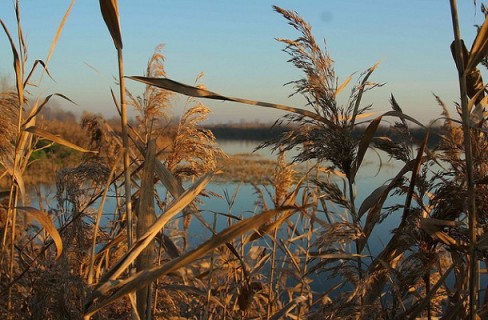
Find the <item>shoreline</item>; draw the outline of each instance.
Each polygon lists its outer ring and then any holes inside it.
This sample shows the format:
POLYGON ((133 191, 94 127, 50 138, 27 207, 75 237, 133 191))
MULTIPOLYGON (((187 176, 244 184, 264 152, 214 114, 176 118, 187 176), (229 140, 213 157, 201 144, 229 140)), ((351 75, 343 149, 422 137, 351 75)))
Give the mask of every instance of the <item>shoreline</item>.
MULTIPOLYGON (((269 184, 276 166, 276 160, 272 160, 264 157, 258 154, 242 153, 231 155, 227 158, 220 158, 218 161, 218 171, 222 172, 214 177, 213 182, 220 183, 233 182, 237 182, 259 184, 269 184)), ((35 163, 28 168, 24 176, 24 184, 29 187, 40 185, 54 185, 56 182, 56 176, 59 169, 75 167, 75 165, 65 164, 55 164, 47 160, 42 160, 35 163)), ((0 188, 4 189, 10 187, 10 177, 5 177, 0 180, 0 188)))

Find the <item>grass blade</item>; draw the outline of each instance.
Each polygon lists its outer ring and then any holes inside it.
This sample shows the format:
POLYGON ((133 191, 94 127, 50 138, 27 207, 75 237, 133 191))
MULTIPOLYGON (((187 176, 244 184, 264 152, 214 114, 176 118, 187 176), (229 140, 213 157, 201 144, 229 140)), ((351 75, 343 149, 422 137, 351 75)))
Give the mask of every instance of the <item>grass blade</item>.
POLYGON ((46 139, 67 147, 84 153, 97 153, 97 151, 93 151, 85 149, 74 144, 66 140, 37 127, 34 126, 26 128, 22 130, 39 136, 46 139))
MULTIPOLYGON (((20 57, 18 51, 10 34, 4 22, 0 18, 0 22, 9 40, 14 60, 13 63, 16 79, 16 85, 18 96, 19 108, 21 108, 23 101, 24 93, 23 80, 23 74, 20 57)), ((20 119, 20 114, 19 117, 20 119)))
POLYGON ((369 210, 363 230, 364 236, 358 239, 358 243, 359 253, 363 250, 370 236, 372 231, 378 222, 380 218, 381 210, 389 192, 396 187, 398 183, 406 173, 412 170, 416 160, 412 160, 407 163, 404 166, 390 182, 386 187, 380 187, 371 194, 368 198, 372 199, 366 199, 361 207, 365 206, 364 207, 361 211, 362 214, 369 210), (381 194, 374 194, 381 188, 381 194), (373 205, 373 200, 377 201, 373 205))
POLYGON ((300 296, 295 298, 287 304, 281 309, 270 317, 270 320, 277 320, 282 319, 286 316, 288 312, 292 311, 295 307, 301 303, 305 302, 308 298, 305 296, 300 296))
POLYGON ((63 245, 62 240, 58 231, 54 225, 52 221, 46 213, 38 209, 31 207, 17 207, 16 209, 21 211, 25 213, 29 216, 33 218, 41 224, 51 236, 55 244, 57 251, 56 260, 61 256, 63 249, 63 245))
POLYGON ((44 68, 47 72, 47 66, 49 63, 53 53, 55 49, 60 36, 68 17, 75 3, 75 0, 72 0, 70 4, 59 25, 54 38, 52 42, 47 56, 46 61, 44 68))
POLYGON ((350 75, 336 90, 334 94, 335 97, 337 97, 342 90, 347 86, 352 79, 352 75, 350 75))
POLYGON ((278 109, 299 114, 324 123, 332 127, 336 127, 336 125, 331 121, 315 113, 302 109, 293 107, 270 103, 240 98, 223 96, 217 93, 200 88, 180 83, 167 78, 154 78, 135 76, 130 76, 127 78, 137 81, 171 91, 189 96, 217 100, 229 101, 278 109))
POLYGON ((423 155, 427 147, 428 138, 430 133, 428 129, 424 137, 424 140, 422 144, 419 148, 414 164, 412 171, 409 188, 408 187, 405 203, 404 209, 402 217, 402 223, 406 218, 409 213, 413 196, 414 194, 414 190, 422 164, 425 160, 423 155))
POLYGON ((364 92, 366 87, 367 81, 375 69, 378 67, 379 63, 376 63, 376 64, 369 68, 360 85, 360 87, 355 103, 353 113, 353 117, 351 121, 351 126, 353 126, 355 122, 356 118, 362 98, 362 96, 364 92))
POLYGON ((367 257, 366 255, 350 253, 322 253, 313 253, 314 252, 310 253, 311 258, 328 259, 345 259, 343 260, 350 259, 354 259, 358 257, 362 258, 367 257))
MULTIPOLYGON (((182 194, 183 194, 185 190, 181 184, 172 174, 166 166, 160 161, 155 161, 155 171, 158 177, 166 188, 171 194, 174 198, 178 198, 182 194)), ((143 144, 138 141, 133 137, 131 132, 131 137, 139 151, 144 154, 144 148, 143 144)))
MULTIPOLYGON (((154 208, 154 168, 156 159, 156 143, 154 139, 151 139, 148 144, 145 156, 141 181, 140 194, 137 206, 137 220, 136 231, 137 239, 144 236, 144 235, 156 219, 154 208)), ((153 242, 151 240, 137 258, 136 261, 136 271, 142 271, 148 269, 153 266, 154 246, 153 242)), ((137 308, 139 315, 142 315, 145 319, 150 309, 150 285, 148 285, 139 289, 136 293, 137 308)))
POLYGON ((422 128, 426 128, 425 125, 424 125, 414 118, 403 113, 404 112, 393 111, 389 111, 381 115, 383 117, 388 116, 399 117, 397 118, 408 120, 413 123, 416 124, 422 128))
POLYGON ((355 177, 359 169, 360 168, 366 152, 368 150, 370 143, 373 138, 380 123, 383 117, 381 116, 374 119, 368 126, 359 142, 358 146, 357 155, 353 167, 351 171, 351 175, 350 179, 354 184, 355 177))
POLYGON ((43 67, 43 69, 48 75, 51 79, 53 79, 49 72, 47 68, 47 65, 41 60, 36 60, 33 65, 28 75, 24 81, 24 89, 28 84, 30 79, 34 72, 36 68, 39 64, 43 67))
POLYGON ((105 22, 109 31, 114 42, 115 48, 120 51, 123 47, 120 27, 118 5, 118 0, 100 0, 99 2, 102 15, 105 22))
POLYGON ((88 300, 89 304, 85 312, 85 316, 91 316, 103 307, 118 299, 147 285, 162 276, 174 271, 195 261, 219 246, 236 238, 253 229, 258 227, 283 210, 293 210, 298 209, 293 207, 285 207, 280 209, 265 211, 255 216, 241 221, 216 235, 195 249, 177 258, 170 261, 162 266, 139 272, 122 281, 109 281, 101 285, 88 300), (96 305, 92 305, 97 297, 99 300, 96 305), (114 292, 108 296, 103 297, 111 291, 114 292))
POLYGON ((47 96, 40 105, 37 103, 33 106, 31 111, 28 117, 24 122, 23 126, 26 127, 28 126, 30 121, 37 116, 42 109, 49 101, 53 96, 57 96, 62 98, 74 104, 76 103, 64 95, 59 93, 55 93, 47 96))
POLYGON ((482 25, 479 29, 475 39, 470 50, 468 61, 466 66, 465 73, 466 74, 470 72, 487 56, 488 52, 488 15, 484 21, 482 25))
POLYGON ((202 177, 202 178, 198 181, 180 197, 174 201, 172 205, 164 212, 146 232, 146 233, 139 238, 130 249, 112 268, 104 277, 102 281, 114 280, 120 276, 126 269, 139 255, 157 235, 161 229, 165 226, 167 222, 189 204, 205 187, 210 181, 214 173, 210 173, 202 177))
POLYGON ((26 194, 24 181, 21 173, 19 170, 19 168, 15 168, 12 163, 4 163, 3 165, 6 167, 7 171, 13 178, 17 184, 22 202, 24 201, 24 198, 26 194))
POLYGON ((362 203, 359 209, 358 214, 359 219, 370 209, 376 205, 384 196, 384 192, 391 190, 391 187, 388 185, 383 185, 377 188, 366 197, 362 203))

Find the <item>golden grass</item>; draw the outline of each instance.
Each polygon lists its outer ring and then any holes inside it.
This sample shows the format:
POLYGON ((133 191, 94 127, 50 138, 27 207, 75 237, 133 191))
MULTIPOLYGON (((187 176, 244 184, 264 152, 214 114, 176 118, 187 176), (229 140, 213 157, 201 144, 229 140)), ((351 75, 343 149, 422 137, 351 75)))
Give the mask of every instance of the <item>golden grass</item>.
MULTIPOLYGON (((32 73, 25 70, 27 54, 21 27, 19 1, 15 3, 18 25, 17 43, 2 21, 13 54, 17 92, 1 93, 0 160, 7 191, 0 193, 0 317, 5 318, 125 318, 286 319, 354 319, 432 318, 436 317, 467 318, 485 317, 487 308, 475 281, 478 275, 477 261, 484 263, 488 226, 487 150, 483 84, 478 68, 488 49, 488 17, 479 30, 469 53, 462 45, 457 28, 456 1, 451 1, 455 33, 454 54, 460 77, 461 120, 453 119, 438 96, 444 115, 441 143, 429 149, 429 124, 423 141, 414 141, 409 125, 424 125, 406 114, 392 95, 390 102, 392 110, 365 122, 367 126, 359 137, 353 131, 369 113, 369 106, 363 107, 362 96, 369 90, 381 85, 370 80, 377 65, 367 69, 352 86, 348 102, 342 106, 336 99, 352 81, 351 75, 341 82, 335 74, 333 61, 325 48, 319 46, 313 36, 311 26, 294 12, 274 7, 300 35, 295 39, 280 39, 293 64, 303 72, 303 77, 290 83, 297 94, 303 95, 309 105, 299 108, 216 94, 200 85, 190 86, 165 78, 163 49, 159 46, 149 61, 146 75, 128 78, 148 84, 141 96, 125 92, 121 34, 117 0, 100 0, 101 12, 114 42, 119 64, 119 97, 120 123, 116 129, 99 117, 86 114, 78 127, 41 121, 42 110, 53 96, 71 101, 60 93, 37 99, 29 109, 26 91, 32 73), (172 131, 167 123, 172 92, 200 98, 224 100, 289 111, 278 123, 295 123, 294 129, 265 144, 278 152, 277 162, 247 155, 225 156, 211 132, 201 127, 211 109, 190 97, 186 111, 172 131), (74 166, 61 168, 57 172, 57 206, 46 211, 21 205, 28 169, 39 175, 42 159, 50 159, 52 149, 58 157, 69 149, 74 166), (201 212, 198 206, 203 197, 219 196, 205 190, 208 184, 221 178, 255 183, 256 212, 236 212, 234 205, 239 192, 222 195, 229 205, 226 212, 201 212), (380 185, 371 187, 371 193, 360 204, 356 197, 358 173, 368 151, 376 147, 403 164, 395 175, 380 185), (396 214, 402 216, 383 248, 372 251, 372 239, 380 223, 396 214), (398 134, 391 137, 378 136, 378 129, 386 117, 393 118, 390 130, 398 134), (126 107, 131 106, 139 113, 136 126, 129 126, 126 107), (299 151, 294 164, 285 162, 285 153, 291 149, 299 151), (210 236, 193 241, 192 226, 210 236), (326 279, 321 292, 313 292, 314 282, 326 279), (106 197, 114 198, 115 208, 107 213, 106 197), (390 195, 397 195, 397 204, 385 205, 390 195)), ((72 1, 54 38, 46 62, 34 63, 47 73, 47 65, 74 2, 72 1)))

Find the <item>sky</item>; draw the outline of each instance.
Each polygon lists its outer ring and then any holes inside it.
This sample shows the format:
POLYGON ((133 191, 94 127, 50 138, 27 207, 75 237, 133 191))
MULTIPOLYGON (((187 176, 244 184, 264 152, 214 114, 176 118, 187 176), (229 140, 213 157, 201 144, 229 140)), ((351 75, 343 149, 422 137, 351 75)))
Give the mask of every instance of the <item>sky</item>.
MULTIPOLYGON (((288 60, 289 56, 283 51, 284 45, 274 38, 296 39, 299 35, 282 16, 272 10, 272 5, 295 11, 309 23, 317 41, 324 44, 335 63, 334 67, 340 83, 353 73, 353 84, 361 72, 378 62, 379 67, 369 80, 385 85, 368 92, 364 98, 364 104, 373 103, 373 111, 380 113, 390 110, 389 97, 393 94, 404 112, 426 123, 440 116, 441 110, 433 96, 434 92, 453 110, 458 97, 457 75, 449 48, 453 38, 449 0, 381 0, 359 1, 329 0, 279 1, 257 0, 239 1, 217 0, 209 1, 119 0, 126 75, 143 75, 148 61, 158 44, 164 44, 165 66, 168 78, 192 85, 202 71, 205 75, 201 81, 209 90, 225 95, 277 103, 305 108, 302 97, 288 97, 294 91, 292 86, 283 85, 303 76, 288 60)), ((117 74, 117 56, 112 41, 101 16, 98 1, 77 0, 63 30, 49 67, 53 80, 45 77, 39 87, 31 90, 33 98, 59 92, 76 101, 76 106, 57 99, 57 104, 79 115, 84 109, 110 117, 116 114, 110 90, 118 91, 114 78, 117 74)), ((28 49, 29 66, 37 59, 45 59, 57 28, 69 4, 70 0, 21 0, 21 19, 28 49)), ((278 111, 226 102, 204 101, 213 111, 209 118, 208 123, 247 122, 271 123, 283 114, 278 111)), ((476 32, 474 25, 483 23, 483 16, 479 9, 480 3, 472 0, 458 0, 462 36, 469 49, 476 32)), ((0 76, 13 80, 12 56, 7 38, 3 33, 0 37, 0 76)), ((0 0, 0 17, 12 34, 17 34, 12 0, 0 0)), ((178 116, 185 109, 185 98, 180 96, 174 100, 173 115, 178 116)), ((129 88, 136 95, 141 94, 144 86, 127 81, 129 88)), ((338 100, 346 103, 350 90, 345 89, 338 100)))

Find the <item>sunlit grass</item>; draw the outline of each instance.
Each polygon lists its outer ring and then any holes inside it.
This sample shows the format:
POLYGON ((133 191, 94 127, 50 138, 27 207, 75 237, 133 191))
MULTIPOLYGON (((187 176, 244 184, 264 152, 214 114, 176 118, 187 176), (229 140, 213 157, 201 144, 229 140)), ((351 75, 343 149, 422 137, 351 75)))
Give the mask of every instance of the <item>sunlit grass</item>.
MULTIPOLYGON (((112 94, 121 120, 115 125, 97 115, 85 114, 78 125, 42 120, 42 111, 51 98, 71 100, 60 93, 37 98, 28 95, 27 49, 22 32, 18 0, 15 6, 17 17, 17 40, 2 22, 14 63, 15 89, 0 95, 0 161, 5 191, 0 193, 0 317, 8 319, 26 318, 163 319, 191 318, 206 319, 388 319, 449 317, 465 319, 486 316, 486 306, 477 282, 478 262, 485 263, 488 190, 486 184, 488 174, 485 111, 486 100, 480 69, 488 50, 488 18, 480 28, 469 53, 455 32, 454 56, 459 73, 461 100, 458 116, 451 116, 440 97, 432 98, 443 110, 441 132, 431 132, 430 126, 410 117, 391 95, 391 111, 371 116, 369 105, 363 106, 363 94, 383 84, 372 81, 377 65, 340 82, 327 49, 316 42, 310 25, 295 12, 273 7, 298 33, 297 39, 279 39, 292 64, 302 72, 302 78, 289 82, 295 94, 304 96, 307 106, 294 107, 219 94, 200 85, 188 85, 166 78, 161 45, 152 54, 145 75, 127 77, 123 70, 123 38, 117 0, 100 0, 100 8, 117 52, 119 95, 112 94), (200 99, 223 100, 288 111, 275 125, 288 124, 291 129, 262 144, 276 151, 277 161, 247 155, 225 156, 211 131, 200 125, 212 111, 200 99), (368 195, 358 202, 359 171, 369 165, 366 153, 380 150, 400 164, 392 176, 381 184, 368 186, 368 195), (56 181, 56 203, 34 207, 24 205, 26 179, 45 170, 51 171, 56 181), (240 212, 234 206, 241 193, 219 195, 207 190, 208 183, 221 180, 253 183, 255 195, 249 199, 256 211, 240 212), (169 123, 172 94, 189 95, 186 111, 177 122, 169 123), (228 207, 225 212, 199 210, 204 197, 223 197, 228 207), (389 235, 381 235, 384 247, 373 247, 379 226, 386 221, 394 227, 389 235), (125 90, 126 78, 147 84, 141 95, 125 90), (191 230, 200 230, 209 237, 190 244, 191 230), (134 108, 138 115, 132 124, 127 117, 127 108, 134 108), (424 128, 421 139, 413 134, 412 125, 424 128), (350 94, 344 105, 337 101, 349 88, 350 94), (379 130, 388 117, 389 133, 379 130), (286 160, 289 151, 294 151, 293 164, 286 160), (438 133, 437 144, 428 143, 433 135, 438 133), (113 198, 113 209, 103 205, 113 198), (324 285, 318 291, 316 281, 324 285)), ((60 33, 72 8, 72 1, 51 45, 46 62, 33 63, 45 72, 60 33)), ((455 31, 457 15, 455 1, 451 1, 455 31)), ((381 163, 376 163, 379 171, 385 170, 381 163)))

